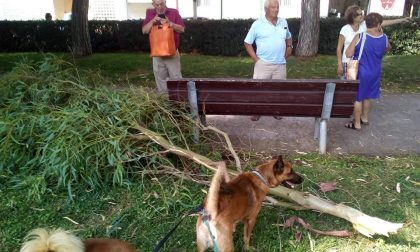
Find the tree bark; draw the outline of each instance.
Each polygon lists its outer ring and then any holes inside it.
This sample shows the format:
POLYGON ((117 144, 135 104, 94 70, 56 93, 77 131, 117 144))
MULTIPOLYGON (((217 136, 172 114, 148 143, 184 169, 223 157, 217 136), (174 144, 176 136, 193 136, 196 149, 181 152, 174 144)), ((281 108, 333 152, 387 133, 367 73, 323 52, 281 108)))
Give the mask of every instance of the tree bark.
POLYGON ((197 20, 197 0, 193 0, 193 19, 196 20, 197 20))
POLYGON ((308 57, 315 56, 318 51, 319 38, 320 24, 320 0, 302 0, 302 7, 301 12, 302 14, 297 46, 295 54, 297 56, 304 57, 308 57))
POLYGON ((90 40, 88 25, 88 14, 89 0, 73 0, 72 7, 71 26, 72 48, 73 57, 77 58, 90 55, 92 54, 92 48, 90 40))

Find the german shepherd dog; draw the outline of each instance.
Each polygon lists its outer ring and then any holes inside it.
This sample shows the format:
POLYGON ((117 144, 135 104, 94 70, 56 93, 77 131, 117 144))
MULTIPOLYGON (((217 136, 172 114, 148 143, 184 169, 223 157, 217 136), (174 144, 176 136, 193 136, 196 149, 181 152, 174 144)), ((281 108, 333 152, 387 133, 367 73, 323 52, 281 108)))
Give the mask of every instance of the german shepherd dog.
POLYGON ((40 228, 31 231, 26 237, 25 242, 19 252, 136 252, 136 249, 129 244, 123 241, 115 239, 91 238, 93 239, 82 240, 70 232, 59 229, 50 231, 40 228))
POLYGON ((203 252, 208 248, 213 246, 214 241, 217 245, 220 252, 229 252, 234 251, 233 236, 238 221, 244 221, 244 244, 245 250, 249 250, 250 237, 258 215, 269 188, 273 188, 281 185, 288 187, 292 187, 303 182, 303 178, 293 171, 291 164, 283 161, 282 155, 259 166, 252 172, 246 172, 241 174, 229 181, 229 176, 224 162, 219 162, 217 170, 212 180, 209 191, 204 203, 204 210, 199 216, 196 225, 196 230, 197 248, 199 252, 203 252))

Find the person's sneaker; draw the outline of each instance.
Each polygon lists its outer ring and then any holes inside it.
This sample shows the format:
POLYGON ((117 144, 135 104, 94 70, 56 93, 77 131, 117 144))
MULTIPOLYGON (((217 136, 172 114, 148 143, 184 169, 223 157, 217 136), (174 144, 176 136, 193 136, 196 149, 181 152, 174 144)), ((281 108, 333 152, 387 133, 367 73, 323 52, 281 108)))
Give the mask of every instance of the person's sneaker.
POLYGON ((260 118, 260 116, 253 115, 255 116, 251 116, 251 121, 258 121, 260 118))
POLYGON ((277 120, 281 120, 282 118, 282 116, 272 116, 277 120))

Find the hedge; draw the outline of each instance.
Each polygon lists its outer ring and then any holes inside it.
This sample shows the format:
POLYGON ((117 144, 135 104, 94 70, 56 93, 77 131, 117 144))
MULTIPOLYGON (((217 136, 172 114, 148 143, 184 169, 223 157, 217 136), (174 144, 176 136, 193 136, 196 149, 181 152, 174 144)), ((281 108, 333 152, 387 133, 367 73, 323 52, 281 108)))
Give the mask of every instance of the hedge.
MULTIPOLYGON (((222 55, 226 56, 245 55, 243 41, 254 19, 239 20, 191 20, 185 21, 187 29, 185 33, 181 35, 181 44, 180 51, 186 53, 196 52, 207 55, 222 55)), ((41 20, 39 21, 0 21, 0 52, 26 52, 30 51, 59 52, 69 51, 71 43, 71 21, 47 21, 41 20)), ((141 28, 142 20, 131 20, 127 21, 89 21, 89 27, 93 52, 135 51, 148 52, 149 48, 148 36, 141 34, 141 28)), ((406 23, 384 27, 393 47, 392 54, 407 55, 420 55, 420 19, 416 18, 406 23)), ((340 29, 345 23, 345 19, 323 18, 320 25, 320 33, 319 54, 335 54, 338 36, 340 29)), ((299 31, 300 19, 288 19, 289 28, 293 35, 293 42, 296 46, 299 31)))

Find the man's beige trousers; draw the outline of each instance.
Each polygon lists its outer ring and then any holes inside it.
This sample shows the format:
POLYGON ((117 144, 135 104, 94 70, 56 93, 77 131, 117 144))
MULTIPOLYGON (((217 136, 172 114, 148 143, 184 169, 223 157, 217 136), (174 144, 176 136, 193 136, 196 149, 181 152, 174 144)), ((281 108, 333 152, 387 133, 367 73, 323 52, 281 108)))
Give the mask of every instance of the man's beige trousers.
POLYGON ((153 70, 157 86, 158 92, 163 93, 167 93, 167 82, 168 78, 182 78, 181 69, 180 56, 178 50, 175 56, 169 57, 153 57, 153 70))

